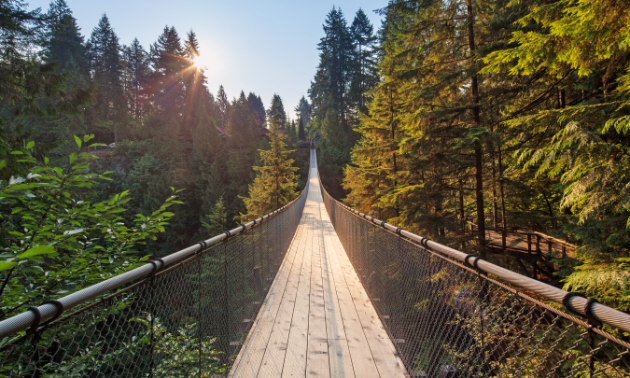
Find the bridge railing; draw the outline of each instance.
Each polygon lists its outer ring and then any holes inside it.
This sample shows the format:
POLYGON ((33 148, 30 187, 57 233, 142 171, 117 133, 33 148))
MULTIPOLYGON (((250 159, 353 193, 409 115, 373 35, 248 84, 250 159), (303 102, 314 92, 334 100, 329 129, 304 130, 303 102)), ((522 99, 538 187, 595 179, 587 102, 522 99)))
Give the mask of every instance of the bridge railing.
POLYGON ((630 377, 630 316, 574 293, 569 293, 416 235, 354 210, 335 200, 323 190, 324 202, 339 237, 360 279, 407 369, 412 377, 630 377), (562 311, 563 306, 571 310, 573 314, 562 311))
POLYGON ((299 222, 306 199, 307 187, 300 197, 277 211, 225 233, 160 259, 156 259, 138 268, 57 300, 48 302, 0 322, 0 377, 190 377, 225 376, 241 347, 289 247, 299 222))
MULTIPOLYGON (((505 247, 509 249, 521 250, 530 253, 538 253, 555 258, 564 258, 568 257, 575 258, 577 245, 565 241, 537 231, 515 230, 506 230, 506 236, 508 239, 505 247), (514 246, 516 240, 519 245, 514 246)), ((485 225, 486 239, 491 242, 493 247, 503 247, 502 242, 502 236, 503 232, 502 228, 497 228, 485 225)), ((476 235, 478 229, 478 225, 472 222, 466 221, 471 233, 476 235)))

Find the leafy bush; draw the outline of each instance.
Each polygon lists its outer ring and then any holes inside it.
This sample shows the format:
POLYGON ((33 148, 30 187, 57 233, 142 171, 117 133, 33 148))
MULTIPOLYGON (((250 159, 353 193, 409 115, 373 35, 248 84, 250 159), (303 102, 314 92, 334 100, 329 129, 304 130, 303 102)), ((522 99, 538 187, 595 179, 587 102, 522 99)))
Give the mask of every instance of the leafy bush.
MULTIPOLYGON (((91 169, 90 161, 98 158, 82 151, 83 145, 93 137, 89 135, 82 139, 75 137, 76 151, 69 155, 67 165, 60 167, 51 166, 49 158, 45 156, 41 162, 33 154, 35 142, 30 142, 21 150, 10 152, 17 157, 17 162, 28 165, 28 174, 24 177, 11 177, 9 181, 0 181, 0 313, 2 317, 14 315, 20 308, 28 304, 38 304, 45 299, 54 299, 136 267, 148 258, 139 256, 134 247, 155 239, 157 234, 162 232, 174 214, 166 209, 179 202, 174 192, 158 209, 147 216, 138 213, 129 226, 124 223, 122 213, 126 211, 124 206, 130 199, 127 191, 118 194, 105 201, 93 202, 94 188, 100 181, 110 179, 106 176, 112 172, 96 173, 91 169)), ((1 160, 0 170, 6 168, 7 160, 1 160)))

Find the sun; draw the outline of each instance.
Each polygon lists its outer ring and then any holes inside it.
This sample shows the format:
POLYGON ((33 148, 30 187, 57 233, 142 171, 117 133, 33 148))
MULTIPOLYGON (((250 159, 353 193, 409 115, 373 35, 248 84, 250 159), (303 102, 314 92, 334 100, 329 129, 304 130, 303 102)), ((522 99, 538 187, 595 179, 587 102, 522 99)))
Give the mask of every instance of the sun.
POLYGON ((200 56, 196 56, 192 61, 193 64, 196 68, 201 69, 207 69, 207 62, 200 56))

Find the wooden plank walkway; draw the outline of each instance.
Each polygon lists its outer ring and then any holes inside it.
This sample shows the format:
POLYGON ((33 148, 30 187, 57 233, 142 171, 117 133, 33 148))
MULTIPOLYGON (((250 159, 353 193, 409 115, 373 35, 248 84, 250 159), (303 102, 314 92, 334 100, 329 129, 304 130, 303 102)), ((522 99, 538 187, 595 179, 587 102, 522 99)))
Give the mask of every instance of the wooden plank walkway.
POLYGON ((409 377, 355 272, 339 240, 324 206, 314 153, 312 152, 309 191, 303 215, 292 243, 251 330, 228 376, 234 378, 327 377, 332 378, 351 377, 360 378, 379 377, 384 378, 409 377))

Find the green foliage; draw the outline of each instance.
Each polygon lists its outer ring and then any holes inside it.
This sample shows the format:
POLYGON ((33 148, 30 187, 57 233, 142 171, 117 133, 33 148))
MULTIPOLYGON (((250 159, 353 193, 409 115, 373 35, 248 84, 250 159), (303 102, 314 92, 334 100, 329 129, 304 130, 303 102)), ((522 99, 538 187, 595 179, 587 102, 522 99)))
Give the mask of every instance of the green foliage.
POLYGON ((226 231, 227 231, 228 213, 224 203, 223 196, 221 196, 213 207, 211 213, 207 217, 207 222, 202 222, 203 226, 207 229, 209 236, 214 236, 226 231))
POLYGON ((105 201, 94 201, 94 188, 101 180, 108 180, 107 174, 92 173, 91 164, 97 157, 81 150, 83 144, 91 140, 91 136, 75 139, 77 147, 63 167, 53 166, 47 157, 41 163, 31 154, 36 144, 28 143, 25 149, 11 152, 20 157, 20 161, 29 167, 27 175, 0 182, 0 219, 2 223, 2 234, 0 274, 2 310, 7 317, 26 304, 36 304, 47 298, 54 299, 103 280, 137 266, 143 259, 134 251, 136 247, 156 239, 157 234, 165 231, 165 227, 174 214, 167 209, 178 202, 175 195, 171 195, 165 202, 149 215, 136 214, 131 224, 125 223, 122 216, 130 199, 127 191, 118 194, 105 201))
MULTIPOLYGON (((379 34, 381 38, 378 86, 368 93, 367 114, 360 117, 356 130, 361 137, 352 150, 352 163, 345 168, 344 188, 348 194, 346 200, 351 206, 419 233, 473 251, 465 224, 470 218, 491 219, 494 225, 538 230, 580 243, 576 261, 562 261, 559 275, 573 291, 577 286, 611 305, 625 308, 627 289, 621 283, 625 274, 617 261, 630 255, 629 154, 630 145, 628 109, 630 81, 627 62, 630 56, 628 4, 603 1, 562 0, 541 3, 494 0, 415 2, 393 0, 383 12, 385 20, 379 34)), ((328 116, 319 115, 313 123, 313 134, 319 133, 323 141, 319 156, 342 166, 347 164, 331 158, 344 149, 334 145, 344 138, 332 127, 328 116)), ((321 72, 310 91, 317 93, 317 85, 326 76, 321 72)))
POLYGON ((578 267, 576 271, 565 279, 563 289, 569 291, 579 292, 584 294, 589 297, 596 297, 600 301, 609 305, 621 311, 630 312, 630 259, 626 258, 619 258, 612 264, 603 264, 597 265, 585 264, 578 267))
POLYGON ((295 151, 287 150, 282 138, 274 131, 271 132, 270 150, 259 150, 261 163, 263 165, 253 167, 256 173, 257 173, 253 183, 249 185, 249 198, 242 198, 247 208, 247 213, 240 216, 240 220, 242 223, 256 219, 273 211, 285 205, 298 196, 296 189, 297 183, 295 174, 298 170, 293 164, 294 160, 288 157, 295 151))
POLYGON ((323 182, 327 189, 334 197, 342 198, 345 194, 341 184, 343 176, 343 168, 350 163, 350 150, 358 138, 354 130, 359 114, 366 111, 366 107, 371 97, 369 91, 376 86, 378 79, 376 68, 376 38, 373 28, 363 10, 358 11, 351 26, 348 25, 341 9, 333 8, 327 16, 323 27, 325 35, 321 38, 318 48, 320 52, 320 60, 316 74, 309 90, 310 103, 301 100, 296 110, 302 118, 305 127, 309 123, 308 138, 320 138, 319 166, 323 182), (314 117, 311 124, 310 116, 314 117))

